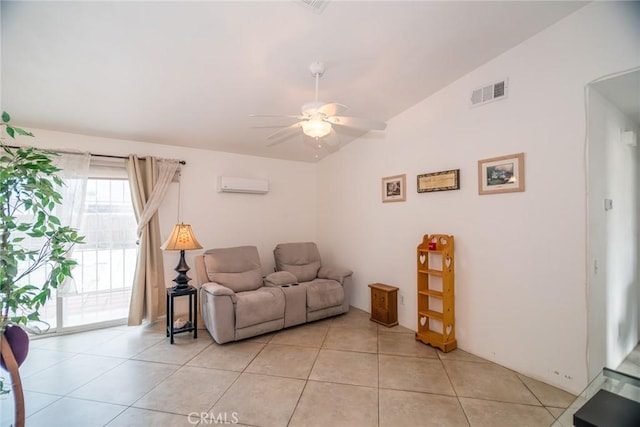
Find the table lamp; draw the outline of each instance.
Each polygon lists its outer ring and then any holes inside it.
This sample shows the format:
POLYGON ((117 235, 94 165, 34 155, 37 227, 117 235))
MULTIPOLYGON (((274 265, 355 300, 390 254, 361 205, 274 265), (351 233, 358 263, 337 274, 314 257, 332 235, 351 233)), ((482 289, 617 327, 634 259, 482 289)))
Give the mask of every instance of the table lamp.
POLYGON ((191 226, 192 225, 180 223, 175 225, 170 236, 161 247, 162 250, 180 250, 180 260, 175 270, 178 274, 176 278, 173 281, 177 284, 172 288, 175 290, 186 289, 189 285, 190 278, 186 275, 190 269, 185 260, 185 250, 191 250, 202 249, 202 247, 194 236, 191 226))

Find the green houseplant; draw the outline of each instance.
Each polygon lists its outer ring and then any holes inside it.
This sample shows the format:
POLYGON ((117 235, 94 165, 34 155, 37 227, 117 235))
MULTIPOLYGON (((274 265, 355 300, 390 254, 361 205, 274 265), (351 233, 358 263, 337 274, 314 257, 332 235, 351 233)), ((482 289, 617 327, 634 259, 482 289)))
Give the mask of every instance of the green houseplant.
MULTIPOLYGON (((10 374, 16 403, 16 426, 24 425, 24 403, 19 376, 14 357, 5 335, 10 327, 27 326, 29 322, 40 320, 39 310, 49 299, 52 291, 67 278, 71 276, 71 268, 77 263, 66 255, 74 245, 83 242, 83 237, 73 228, 63 225, 55 215, 55 208, 62 203, 62 198, 57 189, 65 184, 57 174, 60 170, 54 163, 56 153, 29 147, 10 147, 0 138, 0 345, 2 350, 3 362, 10 374), (43 283, 31 283, 30 274, 45 266, 47 274, 43 283), (38 239, 37 249, 27 245, 28 238, 38 239)), ((15 135, 34 136, 26 130, 9 125, 10 115, 3 111, 0 125, 12 139, 15 135)), ((0 393, 9 393, 6 381, 0 377, 0 393)))

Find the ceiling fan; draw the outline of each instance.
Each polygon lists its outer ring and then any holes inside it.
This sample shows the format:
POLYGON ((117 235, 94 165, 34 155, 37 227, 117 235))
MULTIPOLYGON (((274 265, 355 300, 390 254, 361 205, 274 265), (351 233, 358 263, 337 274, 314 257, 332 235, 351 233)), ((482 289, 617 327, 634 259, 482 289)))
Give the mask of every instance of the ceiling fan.
POLYGON ((386 127, 386 123, 375 120, 339 115, 349 108, 342 104, 336 103, 325 103, 318 100, 319 79, 324 74, 325 68, 324 63, 320 62, 315 62, 310 65, 309 69, 315 80, 315 101, 307 103, 302 106, 302 115, 275 115, 255 114, 250 117, 285 117, 298 119, 299 121, 280 130, 268 136, 267 140, 275 140, 270 145, 274 145, 279 143, 292 136, 301 128, 304 134, 317 140, 325 137, 332 132, 333 126, 350 128, 358 130, 368 131, 373 130, 384 130, 386 127))

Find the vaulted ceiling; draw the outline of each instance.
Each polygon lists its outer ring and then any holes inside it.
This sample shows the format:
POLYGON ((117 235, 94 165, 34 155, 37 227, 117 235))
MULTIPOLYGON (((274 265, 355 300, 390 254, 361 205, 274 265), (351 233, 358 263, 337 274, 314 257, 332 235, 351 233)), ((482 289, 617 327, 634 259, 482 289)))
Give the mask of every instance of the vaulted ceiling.
MULTIPOLYGON (((314 81, 308 68, 313 61, 324 61, 327 69, 320 82, 320 100, 348 105, 347 115, 386 121, 474 69, 583 6, 586 2, 538 1, 497 2, 361 1, 310 1, 325 6, 318 12, 301 1, 101 2, 19 1, 1 1, 2 44, 1 93, 2 108, 10 113, 17 125, 76 133, 312 162, 328 153, 322 150, 319 154, 309 138, 300 134, 272 147, 267 146, 266 136, 278 129, 261 126, 292 124, 296 119, 258 118, 248 116, 254 113, 299 114, 301 105, 314 99, 314 81)), ((330 142, 340 147, 362 134, 340 129, 330 142)))

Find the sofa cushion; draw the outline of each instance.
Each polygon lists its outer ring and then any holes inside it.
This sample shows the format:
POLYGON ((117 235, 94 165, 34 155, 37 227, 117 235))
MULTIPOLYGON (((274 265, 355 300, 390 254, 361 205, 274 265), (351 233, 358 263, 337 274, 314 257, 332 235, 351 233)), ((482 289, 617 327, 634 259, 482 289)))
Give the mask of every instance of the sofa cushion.
POLYGON ((274 255, 276 266, 276 270, 281 271, 287 271, 296 276, 299 282, 306 282, 315 279, 321 266, 321 261, 319 252, 315 243, 311 242, 304 242, 300 243, 290 243, 278 244, 274 250, 274 255))
POLYGON ((236 321, 236 329, 243 328, 269 321, 284 318, 285 304, 285 300, 283 292, 279 288, 273 287, 263 287, 254 291, 241 292, 237 294, 237 302, 235 307, 236 321))
POLYGON ((305 283, 307 291, 307 306, 310 311, 314 311, 343 304, 344 298, 344 289, 337 281, 326 279, 317 279, 310 282, 305 283))
POLYGON ((209 250, 204 253, 204 262, 207 275, 209 281, 218 283, 227 287, 235 292, 240 292, 254 290, 263 286, 262 275, 262 269, 258 252, 256 247, 252 246, 244 246, 240 247, 213 249, 209 250))

